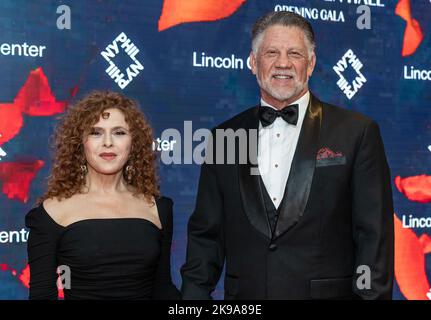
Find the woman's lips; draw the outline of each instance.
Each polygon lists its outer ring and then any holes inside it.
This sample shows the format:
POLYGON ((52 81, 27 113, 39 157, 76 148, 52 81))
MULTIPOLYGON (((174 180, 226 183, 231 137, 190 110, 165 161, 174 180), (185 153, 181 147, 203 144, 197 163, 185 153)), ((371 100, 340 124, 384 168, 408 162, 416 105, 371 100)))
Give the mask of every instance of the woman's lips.
POLYGON ((107 161, 113 160, 116 156, 116 154, 114 153, 101 153, 99 156, 105 160, 109 160, 107 161))

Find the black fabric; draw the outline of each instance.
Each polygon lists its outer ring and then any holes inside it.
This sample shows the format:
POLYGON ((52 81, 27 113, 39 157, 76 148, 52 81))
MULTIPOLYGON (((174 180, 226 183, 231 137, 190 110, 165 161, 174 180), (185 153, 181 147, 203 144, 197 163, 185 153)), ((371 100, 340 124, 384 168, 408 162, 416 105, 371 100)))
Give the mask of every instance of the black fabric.
POLYGON ((271 229, 271 233, 274 233, 276 224, 277 223, 278 215, 279 212, 275 206, 265 186, 262 178, 260 174, 259 176, 261 187, 262 195, 264 202, 265 207, 268 220, 271 229))
POLYGON ((170 266, 170 252, 172 237, 172 200, 163 197, 156 200, 160 220, 162 224, 162 230, 148 220, 138 218, 89 219, 76 222, 64 227, 56 223, 44 209, 43 205, 33 209, 26 215, 26 225, 30 230, 28 242, 28 251, 30 270, 30 299, 57 299, 57 267, 62 265, 69 266, 71 273, 71 289, 64 289, 65 299, 180 299, 180 293, 171 281, 170 266))

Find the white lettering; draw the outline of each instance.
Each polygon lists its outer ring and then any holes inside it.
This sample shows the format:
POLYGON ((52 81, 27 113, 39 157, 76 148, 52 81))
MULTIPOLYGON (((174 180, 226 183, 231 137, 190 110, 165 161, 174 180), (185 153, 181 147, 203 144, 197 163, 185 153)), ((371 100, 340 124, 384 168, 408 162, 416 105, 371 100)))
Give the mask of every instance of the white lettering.
POLYGON ((46 46, 34 45, 29 45, 25 42, 22 44, 12 44, 4 43, 0 44, 0 54, 6 56, 15 56, 36 57, 43 57, 44 52, 43 52, 46 48, 46 46))
POLYGON ((407 219, 407 216, 403 214, 402 219, 402 227, 405 228, 431 228, 431 217, 423 218, 425 217, 419 218, 414 218, 413 215, 409 215, 407 219))
POLYGON ((319 18, 323 21, 340 22, 345 22, 344 14, 343 11, 332 10, 324 9, 318 10, 320 9, 314 8, 300 7, 288 5, 277 5, 274 7, 274 11, 287 11, 296 13, 302 16, 307 19, 312 20, 318 20, 319 18))
POLYGON ((0 231, 0 244, 11 243, 23 243, 27 242, 28 238, 28 230, 27 232, 25 228, 20 229, 22 230, 16 231, 17 230, 9 231, 0 231))
POLYGON ((380 1, 382 0, 323 0, 326 2, 335 2, 344 3, 350 5, 364 5, 376 7, 385 7, 385 4, 380 1))
POLYGON ((404 69, 404 79, 409 80, 420 80, 427 81, 425 80, 431 81, 431 70, 423 70, 417 69, 411 65, 409 69, 405 64, 404 69))
POLYGON ((208 56, 202 51, 199 58, 197 52, 193 51, 192 59, 193 67, 213 68, 222 69, 244 69, 244 63, 243 59, 237 57, 233 54, 229 57, 216 57, 208 56))

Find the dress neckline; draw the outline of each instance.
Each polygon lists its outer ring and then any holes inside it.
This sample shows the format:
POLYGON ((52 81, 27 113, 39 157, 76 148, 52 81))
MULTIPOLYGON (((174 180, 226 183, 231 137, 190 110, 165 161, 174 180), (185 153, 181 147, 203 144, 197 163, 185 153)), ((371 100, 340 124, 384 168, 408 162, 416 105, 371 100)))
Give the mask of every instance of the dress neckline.
POLYGON ((40 203, 40 207, 44 213, 54 224, 63 229, 68 229, 72 226, 83 222, 96 221, 102 221, 104 220, 109 221, 113 221, 117 220, 121 221, 128 220, 132 221, 133 220, 140 220, 147 223, 151 225, 155 228, 160 232, 162 232, 163 228, 162 219, 160 219, 160 210, 158 203, 159 199, 155 198, 155 204, 157 208, 157 212, 162 226, 162 228, 159 228, 156 224, 149 220, 144 218, 131 217, 107 218, 91 218, 78 220, 69 224, 66 226, 64 226, 56 222, 50 215, 45 208, 42 201, 41 205, 40 203))

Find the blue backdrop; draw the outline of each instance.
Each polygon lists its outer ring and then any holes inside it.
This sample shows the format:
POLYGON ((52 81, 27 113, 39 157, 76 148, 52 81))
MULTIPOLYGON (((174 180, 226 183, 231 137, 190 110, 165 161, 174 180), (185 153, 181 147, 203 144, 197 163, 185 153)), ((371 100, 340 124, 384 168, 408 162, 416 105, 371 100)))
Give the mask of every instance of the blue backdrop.
MULTIPOLYGON (((72 102, 95 88, 120 91, 139 102, 154 129, 156 138, 167 128, 174 128, 184 133, 184 121, 192 121, 193 129, 210 128, 260 101, 259 91, 254 77, 246 64, 250 49, 250 33, 253 22, 264 13, 276 10, 289 10, 299 12, 310 20, 315 30, 317 43, 317 64, 310 85, 312 92, 324 101, 361 112, 376 120, 380 126, 392 175, 396 222, 396 283, 394 293, 396 299, 431 299, 430 285, 431 273, 431 179, 429 175, 431 154, 431 75, 430 22, 431 4, 429 0, 350 0, 276 0, 149 0, 107 1, 1 0, 0 6, 0 299, 27 299, 28 275, 24 216, 44 190, 51 163, 49 140, 55 127, 57 116, 72 102), (365 18, 356 9, 365 3, 370 10, 370 28, 358 29, 357 21, 365 18)), ((162 193, 174 199, 174 237, 172 253, 172 273, 175 284, 179 287, 181 283, 179 270, 185 259, 186 225, 194 206, 199 170, 196 164, 159 164, 162 186, 162 193)), ((221 299, 223 292, 220 284, 214 296, 221 299)))

